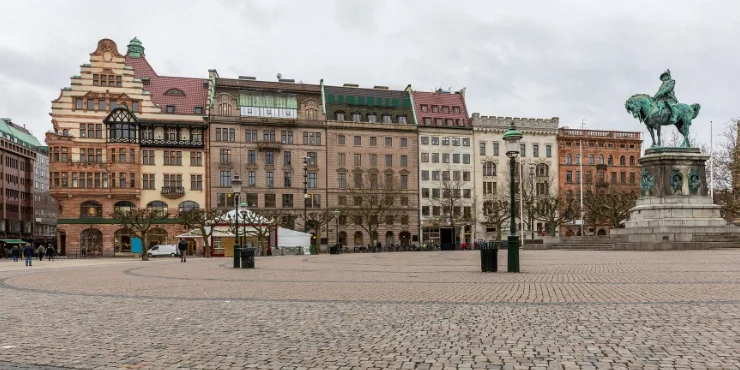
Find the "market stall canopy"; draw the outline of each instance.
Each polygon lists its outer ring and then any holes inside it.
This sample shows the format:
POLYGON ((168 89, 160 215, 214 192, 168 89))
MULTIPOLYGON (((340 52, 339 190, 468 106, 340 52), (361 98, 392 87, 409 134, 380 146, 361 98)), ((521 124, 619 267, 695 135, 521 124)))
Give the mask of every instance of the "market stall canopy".
POLYGON ((7 245, 10 244, 24 244, 29 243, 23 240, 17 239, 0 239, 0 243, 3 243, 7 245))
MULTIPOLYGON (((243 216, 244 217, 241 213, 246 212, 247 214, 246 218, 252 223, 264 223, 266 224, 270 222, 270 220, 255 213, 250 210, 246 209, 240 208, 240 212, 239 218, 240 224, 244 222, 243 216)), ((229 222, 229 220, 233 220, 236 210, 231 210, 224 215, 221 219, 222 222, 229 222)))

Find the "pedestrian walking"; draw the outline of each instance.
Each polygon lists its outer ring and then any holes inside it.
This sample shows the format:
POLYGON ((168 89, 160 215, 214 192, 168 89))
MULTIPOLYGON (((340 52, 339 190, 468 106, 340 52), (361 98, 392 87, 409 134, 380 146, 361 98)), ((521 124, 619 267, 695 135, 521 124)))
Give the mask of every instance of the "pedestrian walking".
POLYGON ((39 261, 43 261, 44 254, 46 253, 46 249, 43 245, 39 245, 38 249, 37 247, 37 252, 39 259, 39 261))
POLYGON ((48 261, 52 261, 54 259, 56 251, 55 251, 54 247, 50 245, 47 250, 48 261))
POLYGON ((178 244, 178 248, 180 255, 181 262, 186 262, 187 242, 185 238, 181 238, 181 239, 178 244))
POLYGON ((14 262, 18 262, 19 258, 20 250, 17 245, 13 245, 13 246, 11 249, 11 254, 14 262))
POLYGON ((25 260, 25 265, 28 266, 32 266, 32 261, 33 259, 34 249, 29 242, 24 246, 23 252, 25 260))

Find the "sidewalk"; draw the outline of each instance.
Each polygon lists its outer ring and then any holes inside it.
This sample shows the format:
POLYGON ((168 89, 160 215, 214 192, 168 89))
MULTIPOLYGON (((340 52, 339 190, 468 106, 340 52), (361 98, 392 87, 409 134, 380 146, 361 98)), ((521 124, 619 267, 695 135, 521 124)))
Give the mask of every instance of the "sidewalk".
MULTIPOLYGON (((24 270, 32 271, 32 270, 61 268, 70 267, 95 266, 100 266, 141 262, 141 259, 115 258, 102 258, 76 259, 58 258, 52 261, 45 259, 40 262, 38 258, 34 258, 32 267, 25 267, 25 260, 20 260, 14 263, 12 259, 0 259, 0 272, 4 272, 24 270)), ((153 259, 149 261, 173 261, 170 259, 153 259)))

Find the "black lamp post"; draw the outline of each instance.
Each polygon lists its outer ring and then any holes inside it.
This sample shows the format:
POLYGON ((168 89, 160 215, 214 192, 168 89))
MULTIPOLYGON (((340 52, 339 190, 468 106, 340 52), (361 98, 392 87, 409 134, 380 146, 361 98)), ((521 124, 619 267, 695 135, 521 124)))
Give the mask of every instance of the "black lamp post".
POLYGON ((308 157, 304 157, 304 232, 308 232, 307 221, 307 204, 309 197, 307 193, 307 175, 308 157))
POLYGON ((240 263, 238 251, 239 231, 239 199, 241 190, 242 182, 239 175, 235 174, 231 182, 234 199, 235 209, 235 237, 233 249, 233 268, 240 268, 240 263))
POLYGON ((506 143, 507 150, 506 154, 510 159, 510 234, 508 237, 508 251, 507 255, 508 261, 508 272, 520 272, 519 255, 519 236, 517 235, 516 218, 516 194, 517 188, 515 180, 516 162, 516 158, 519 154, 520 148, 519 144, 523 134, 517 130, 512 122, 507 132, 503 135, 503 139, 506 143))
POLYGON ((333 212, 333 214, 335 218, 336 229, 335 232, 335 243, 338 244, 339 244, 339 240, 338 236, 339 230, 338 218, 340 214, 340 211, 336 209, 333 212))

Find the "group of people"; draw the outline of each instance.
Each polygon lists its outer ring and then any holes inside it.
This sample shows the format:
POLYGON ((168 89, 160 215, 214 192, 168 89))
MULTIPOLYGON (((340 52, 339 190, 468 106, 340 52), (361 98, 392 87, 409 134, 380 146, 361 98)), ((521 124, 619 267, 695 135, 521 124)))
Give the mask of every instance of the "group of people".
POLYGON ((53 246, 45 247, 43 245, 39 245, 35 250, 30 243, 26 243, 22 249, 17 246, 19 245, 14 245, 11 250, 11 255, 14 262, 18 262, 21 257, 21 253, 24 258, 26 266, 32 266, 33 257, 35 252, 38 255, 39 261, 42 261, 45 255, 46 255, 49 261, 53 260, 56 254, 56 251, 53 246))

